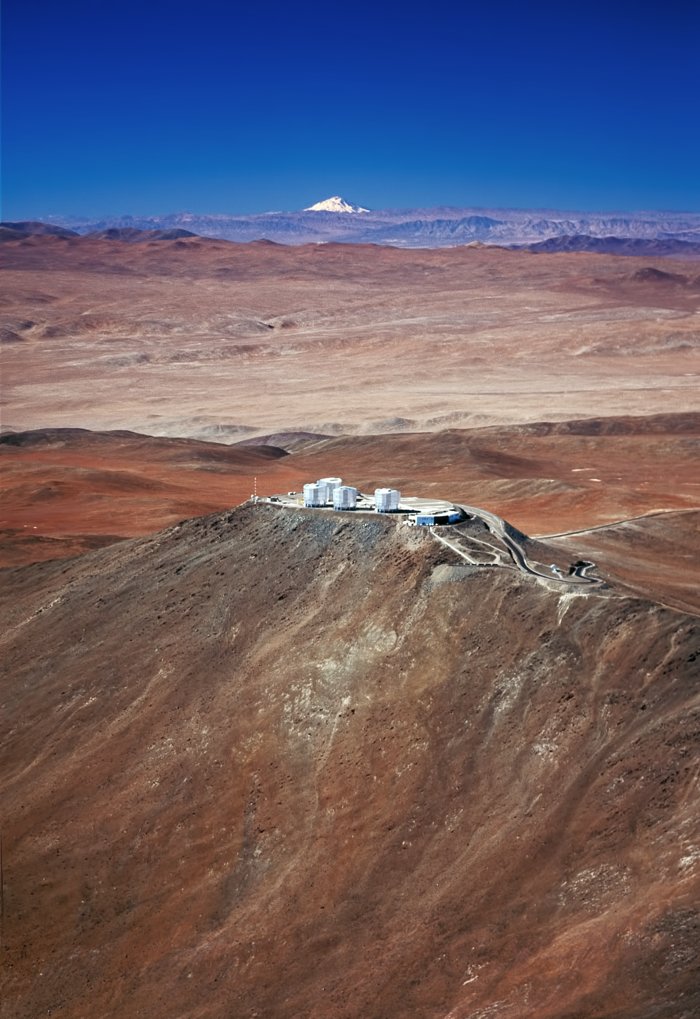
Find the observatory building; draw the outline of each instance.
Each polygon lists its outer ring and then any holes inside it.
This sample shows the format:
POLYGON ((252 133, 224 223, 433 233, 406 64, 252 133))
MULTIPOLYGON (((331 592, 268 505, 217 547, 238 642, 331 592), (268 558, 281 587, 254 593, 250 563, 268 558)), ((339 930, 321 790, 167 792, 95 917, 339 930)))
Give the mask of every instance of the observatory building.
POLYGON ((326 501, 326 491, 325 486, 322 486, 317 483, 309 483, 303 485, 303 498, 305 507, 319 507, 325 505, 326 501))
POLYGON ((430 526, 444 524, 452 524, 459 523, 465 516, 461 510, 453 508, 447 512, 419 512, 414 519, 417 526, 430 526))
POLYGON ((400 494, 399 490, 388 488, 376 488, 374 494, 375 500, 375 504, 377 512, 393 512, 399 510, 400 494))
POLYGON ((303 491, 304 507, 321 507, 331 504, 335 507, 336 495, 340 490, 345 493, 341 498, 343 504, 335 508, 354 508, 357 500, 357 489, 350 486, 343 486, 341 477, 329 477, 320 479, 314 483, 304 484, 303 491), (354 493, 353 497, 350 493, 354 493))
POLYGON ((346 510, 355 509, 357 505, 358 491, 356 487, 340 485, 334 489, 333 496, 333 507, 337 510, 346 510))
POLYGON ((333 495, 336 489, 342 485, 342 479, 338 477, 328 477, 317 480, 317 485, 323 489, 324 493, 324 503, 333 503, 333 495))

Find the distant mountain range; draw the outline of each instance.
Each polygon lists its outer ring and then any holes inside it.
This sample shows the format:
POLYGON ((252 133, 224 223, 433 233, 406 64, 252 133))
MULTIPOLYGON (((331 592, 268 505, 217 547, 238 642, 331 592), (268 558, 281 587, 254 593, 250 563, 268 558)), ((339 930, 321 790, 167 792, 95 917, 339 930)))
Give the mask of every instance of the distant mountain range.
POLYGON ((690 241, 667 237, 649 238, 621 236, 611 236, 599 237, 587 235, 563 235, 532 244, 511 246, 537 253, 572 252, 585 252, 637 256, 664 257, 700 257, 700 241, 690 241))
POLYGON ((73 238, 81 236, 88 236, 100 239, 125 241, 131 243, 156 240, 173 240, 198 236, 191 231, 180 229, 160 229, 154 228, 142 229, 134 227, 112 227, 87 232, 68 229, 54 224, 37 221, 6 222, 0 223, 0 240, 20 239, 29 236, 56 236, 66 238, 73 238))
POLYGON ((75 217, 48 217, 39 224, 5 223, 3 231, 38 232, 27 227, 36 226, 43 232, 69 232, 138 240, 137 231, 153 231, 151 239, 169 239, 193 234, 240 242, 265 240, 286 244, 323 243, 337 242, 388 245, 404 248, 439 248, 478 243, 506 247, 525 247, 533 251, 597 251, 607 253, 700 257, 700 213, 648 212, 611 214, 582 213, 540 210, 438 208, 370 210, 335 195, 300 211, 267 213, 243 216, 225 214, 209 215, 184 212, 160 216, 119 216, 97 220, 75 217))

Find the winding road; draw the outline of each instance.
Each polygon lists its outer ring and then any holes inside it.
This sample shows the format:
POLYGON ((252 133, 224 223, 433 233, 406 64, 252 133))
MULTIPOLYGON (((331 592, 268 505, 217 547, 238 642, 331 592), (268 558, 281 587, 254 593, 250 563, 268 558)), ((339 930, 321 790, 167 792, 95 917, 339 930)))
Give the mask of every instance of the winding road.
MULTIPOLYGON (((523 573, 545 580, 549 583, 557 583, 570 586, 599 585, 603 584, 602 580, 587 576, 587 571, 596 565, 587 561, 579 563, 571 574, 563 575, 543 571, 530 562, 524 550, 510 532, 510 528, 506 521, 489 511, 473 506, 454 504, 468 516, 479 520, 501 541, 510 555, 516 567, 523 573)), ((466 551, 439 534, 431 527, 431 532, 434 538, 455 552, 471 565, 480 566, 489 566, 471 558, 466 551)))
MULTIPOLYGON (((469 540, 484 547, 493 558, 492 562, 479 561, 465 549, 436 531, 435 525, 428 528, 433 538, 451 550, 471 566, 482 568, 507 568, 506 564, 498 561, 505 549, 516 568, 527 575, 552 583, 576 587, 604 585, 604 580, 587 576, 587 572, 596 565, 588 561, 580 561, 569 574, 564 574, 554 565, 547 570, 531 562, 517 539, 513 535, 514 528, 503 519, 488 510, 468 505, 444 503, 445 508, 451 506, 462 511, 467 517, 479 520, 502 547, 469 535, 469 540)), ((293 508, 299 509, 299 495, 269 497, 266 501, 293 508)), ((432 501, 414 499, 413 512, 417 512, 424 504, 432 501)), ((360 493, 361 498, 369 505, 372 501, 371 496, 360 493)), ((441 530, 450 530, 454 525, 438 525, 441 530)), ((359 505, 357 512, 369 511, 359 505)))

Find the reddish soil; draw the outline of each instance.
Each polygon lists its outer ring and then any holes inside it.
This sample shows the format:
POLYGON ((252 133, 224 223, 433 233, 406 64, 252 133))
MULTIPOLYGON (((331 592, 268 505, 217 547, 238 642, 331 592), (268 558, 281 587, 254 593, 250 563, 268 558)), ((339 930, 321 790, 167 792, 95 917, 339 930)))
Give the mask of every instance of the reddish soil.
POLYGON ((280 480, 287 476, 283 465, 287 457, 282 449, 270 447, 232 447, 220 444, 143 436, 128 432, 104 434, 62 429, 3 436, 0 440, 0 466, 5 494, 0 512, 0 566, 74 554, 125 537, 148 534, 178 520, 238 504, 252 495, 256 474, 272 470, 280 480))
POLYGON ((700 415, 667 415, 650 418, 610 419, 421 434, 372 436, 317 440, 278 434, 271 441, 285 443, 293 452, 286 456, 278 446, 233 446, 123 434, 56 431, 6 437, 0 444, 0 465, 5 493, 0 518, 0 566, 70 555, 124 537, 143 535, 184 518, 236 505, 250 496, 256 481, 259 495, 301 490, 303 482, 336 473, 367 491, 389 482, 408 494, 446 498, 492 509, 532 536, 593 527, 661 511, 681 511, 678 516, 664 512, 653 528, 641 522, 610 532, 606 543, 601 532, 562 541, 575 557, 589 552, 609 573, 632 582, 628 568, 637 560, 636 578, 649 574, 641 592, 667 600, 697 612, 696 567, 700 539, 685 510, 700 508, 700 415), (618 554, 613 547, 615 534, 639 537, 631 556, 623 539, 618 554))
POLYGON ((670 511, 629 521, 610 528, 603 528, 565 538, 548 540, 549 546, 568 551, 570 555, 587 558, 605 564, 605 570, 636 592, 693 614, 700 615, 700 588, 698 584, 698 564, 700 560, 700 510, 682 510, 676 512, 670 511))

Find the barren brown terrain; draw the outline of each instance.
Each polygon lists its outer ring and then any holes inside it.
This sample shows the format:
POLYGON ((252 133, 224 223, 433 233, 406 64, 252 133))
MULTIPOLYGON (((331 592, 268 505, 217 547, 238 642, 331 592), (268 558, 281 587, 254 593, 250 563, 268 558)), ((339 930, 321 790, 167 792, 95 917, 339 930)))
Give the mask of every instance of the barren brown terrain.
POLYGON ((122 538, 143 535, 187 517, 239 505, 256 489, 260 496, 300 489, 305 481, 336 473, 367 491, 388 482, 404 492, 482 506, 504 517, 532 537, 582 530, 586 533, 555 540, 562 548, 589 553, 617 578, 642 583, 641 593, 664 599, 687 610, 700 611, 696 571, 700 546, 696 512, 700 507, 700 414, 668 414, 644 418, 614 418, 425 433, 314 439, 289 433, 273 436, 263 445, 226 445, 183 439, 171 440, 125 433, 99 433, 60 429, 5 435, 0 441, 0 475, 5 493, 0 513, 0 566, 65 556, 122 538))
POLYGON ((470 568, 426 533, 379 518, 282 510, 259 504, 199 519, 81 556, 5 571, 2 772, 4 1014, 22 1019, 40 1015, 356 1019, 562 1019, 568 1017, 693 1019, 700 1009, 698 954, 700 835, 698 791, 698 620, 609 586, 572 594, 511 570, 470 568))
MULTIPOLYGON (((697 390, 700 289, 696 265, 594 255, 542 255, 478 249, 403 251, 374 247, 237 245, 197 238, 139 243, 48 236, 4 241, 3 430, 0 440, 0 645, 0 857, 0 1015, 10 1017, 244 1019, 694 1019, 700 1012, 700 804, 698 794, 700 429, 697 390), (577 586, 520 573, 514 562, 472 567, 427 531, 374 515, 284 509, 246 499, 290 491, 323 475, 338 475, 367 492, 381 484, 489 509, 523 532, 527 554, 545 566, 593 559, 601 583, 577 586)), ((440 530, 457 542, 469 540, 466 524, 440 530)))
POLYGON ((2 308, 4 426, 19 430, 59 426, 133 430, 150 434, 231 440, 272 431, 293 429, 335 434, 433 430, 489 424, 697 410, 700 280, 694 263, 581 254, 550 255, 477 248, 408 251, 362 245, 310 245, 293 248, 262 242, 244 245, 199 238, 131 244, 113 240, 32 236, 2 243, 5 285, 2 308))

